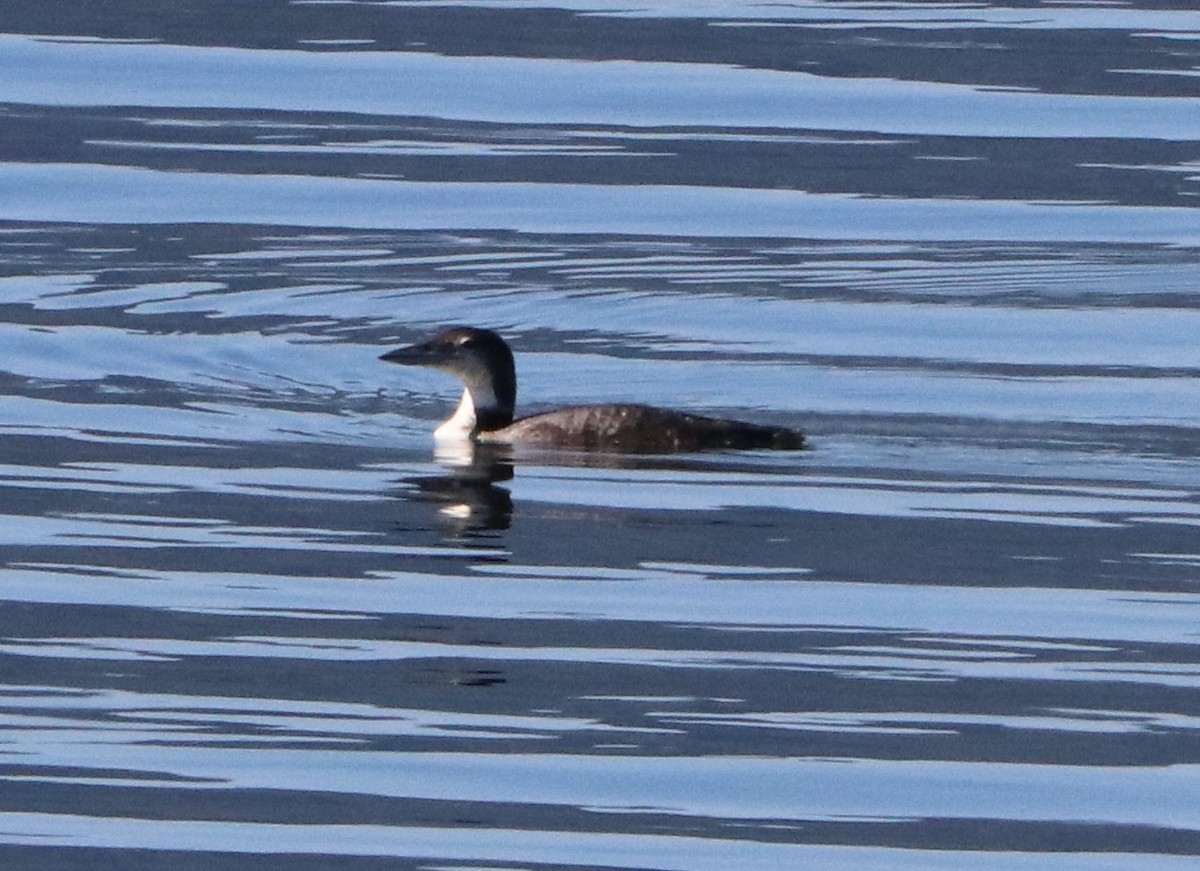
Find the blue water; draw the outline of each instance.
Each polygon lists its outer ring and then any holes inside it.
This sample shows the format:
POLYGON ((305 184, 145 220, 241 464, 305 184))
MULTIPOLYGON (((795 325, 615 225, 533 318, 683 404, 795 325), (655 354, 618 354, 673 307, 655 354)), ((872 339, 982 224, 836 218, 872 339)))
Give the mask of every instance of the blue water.
POLYGON ((1200 30, 1185 4, 527 3, 242 2, 177 6, 118 0, 103 4, 4 4, 0 38, 0 789, 0 868, 9 869, 909 869, 1184 869, 1200 856, 1200 219, 1200 30), (430 433, 458 399, 451 378, 379 364, 378 354, 456 322, 492 327, 515 344, 523 410, 587 401, 639 401, 805 429, 812 450, 667 456, 437 451, 430 433))

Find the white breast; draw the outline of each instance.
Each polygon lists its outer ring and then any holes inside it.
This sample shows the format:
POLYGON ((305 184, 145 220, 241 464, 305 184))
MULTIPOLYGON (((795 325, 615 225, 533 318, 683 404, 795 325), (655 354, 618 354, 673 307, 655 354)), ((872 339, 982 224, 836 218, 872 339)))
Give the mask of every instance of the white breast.
POLYGON ((469 441, 476 422, 475 406, 469 391, 464 389, 459 405, 454 414, 437 428, 434 432, 435 439, 439 441, 469 441))
MULTIPOLYGON (((493 408, 496 404, 496 397, 488 390, 482 395, 472 396, 471 389, 464 389, 460 402, 454 414, 437 428, 434 433, 435 439, 439 441, 467 441, 471 439, 477 423, 476 407, 493 408)), ((477 393, 482 392, 477 387, 477 393)))

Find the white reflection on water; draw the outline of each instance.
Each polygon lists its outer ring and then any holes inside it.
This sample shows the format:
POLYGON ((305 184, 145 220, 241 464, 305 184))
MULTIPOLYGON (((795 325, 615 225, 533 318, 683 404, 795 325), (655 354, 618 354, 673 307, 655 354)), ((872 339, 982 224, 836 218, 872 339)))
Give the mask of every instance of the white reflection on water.
POLYGON ((246 729, 268 729, 270 734, 261 736, 263 742, 289 743, 298 740, 364 742, 371 736, 448 737, 468 739, 545 740, 569 731, 657 732, 666 729, 611 727, 593 720, 547 715, 513 715, 383 707, 374 705, 310 700, 226 697, 128 692, 113 690, 68 692, 60 688, 20 687, 0 687, 0 697, 11 705, 45 714, 0 714, 0 729, 37 729, 51 743, 70 743, 86 731, 89 741, 116 743, 167 739, 174 742, 237 742, 253 737, 246 729), (78 719, 79 712, 111 713, 119 722, 107 718, 102 726, 78 719))
POLYGON ((976 871, 1129 871, 1193 871, 1195 858, 1145 853, 1076 853, 994 852, 798 845, 703 837, 641 835, 503 828, 342 825, 306 825, 193 821, 169 821, 37 813, 0 813, 0 843, 36 845, 67 842, 74 846, 210 852, 216 844, 222 850, 248 854, 302 854, 320 856, 381 856, 485 862, 540 863, 556 867, 586 866, 671 871, 778 871, 782 868, 820 868, 824 871, 962 871, 965 862, 976 871))
MULTIPOLYGON (((1071 526, 1108 526, 1144 522, 1200 525, 1200 512, 1192 491, 1134 485, 1103 485, 1076 481, 1044 482, 935 479, 925 480, 806 473, 804 466, 759 472, 708 470, 701 472, 572 468, 526 464, 506 487, 522 503, 679 511, 712 511, 741 506, 862 516, 959 518, 1071 526)), ((0 482, 47 489, 89 492, 241 494, 328 502, 383 503, 395 498, 398 477, 405 467, 346 470, 319 470, 275 467, 233 469, 115 463, 74 463, 53 468, 0 465, 0 482)), ((185 543, 210 546, 239 542, 244 546, 376 550, 390 545, 373 545, 356 529, 344 545, 336 544, 339 532, 320 528, 277 527, 234 523, 219 518, 95 513, 63 511, 51 516, 8 515, 0 539, 7 544, 47 542, 59 537, 83 544, 119 539, 185 543)))
POLYGON ((648 126, 800 127, 823 130, 987 136, 1200 138, 1200 102, 1195 99, 1049 94, 880 78, 839 78, 711 64, 447 56, 415 52, 323 52, 101 43, 65 44, 0 34, 0 101, 24 104, 83 106, 208 106, 564 124, 610 124, 648 126))
MULTIPOLYGON (((1152 29, 1179 33, 1181 37, 1196 36, 1196 22, 1189 10, 1130 8, 1105 4, 1076 3, 1033 7, 1005 3, 931 2, 927 0, 904 0, 890 3, 832 2, 825 0, 791 0, 787 3, 749 5, 735 0, 555 0, 554 7, 599 16, 660 19, 673 17, 705 20, 716 26, 756 28, 775 25, 841 28, 881 25, 892 27, 910 26, 917 30, 966 29, 999 27, 1025 29, 1152 29)), ((544 9, 546 0, 409 0, 404 4, 416 6, 544 9)), ((297 0, 303 5, 317 5, 324 0, 297 0)))
POLYGON ((240 638, 218 641, 106 638, 47 638, 29 642, 18 639, 0 642, 0 653, 35 659, 66 659, 74 661, 171 662, 191 657, 221 657, 247 664, 257 659, 290 659, 325 662, 379 662, 434 661, 463 657, 493 666, 505 663, 576 664, 664 669, 678 669, 812 672, 881 681, 928 681, 979 680, 1121 684, 1159 687, 1200 688, 1200 667, 1170 663, 1098 664, 1086 659, 1038 662, 1025 653, 992 650, 975 652, 920 643, 909 646, 868 648, 833 646, 827 651, 791 653, 748 651, 670 649, 530 647, 412 642, 388 642, 311 638, 240 638))
MULTIPOLYGON (((326 792, 441 800, 562 805, 608 814, 659 814, 702 818, 787 821, 967 819, 1025 821, 1058 820, 1096 825, 1144 825, 1186 829, 1200 825, 1200 766, 1176 765, 1162 768, 1074 766, 1069 778, 1055 765, 923 761, 837 760, 803 758, 585 756, 549 753, 415 753, 307 748, 303 750, 207 747, 201 752, 183 752, 181 748, 129 744, 118 734, 103 744, 104 777, 135 786, 145 783, 138 777, 121 778, 119 772, 154 772, 164 777, 152 786, 178 779, 194 789, 295 789, 297 771, 307 771, 315 780, 306 786, 326 792)), ((94 769, 97 744, 87 732, 24 747, 27 762, 69 770, 17 778, 85 783, 94 769)))
POLYGON ((84 515, 63 514, 42 518, 0 514, 0 523, 5 527, 0 539, 5 545, 32 545, 65 544, 74 547, 119 546, 125 548, 191 547, 196 548, 253 548, 259 551, 279 550, 293 552, 366 554, 373 553, 394 556, 438 556, 461 555, 483 556, 497 552, 476 548, 468 551, 460 548, 402 545, 395 543, 377 544, 363 540, 363 533, 289 527, 252 526, 202 518, 161 518, 144 516, 84 515))
POLYGON ((415 140, 408 142, 388 139, 369 141, 352 145, 334 143, 317 145, 289 144, 166 143, 149 140, 89 140, 88 144, 102 147, 178 151, 219 151, 256 154, 359 155, 471 157, 494 156, 569 156, 573 157, 596 156, 638 158, 669 154, 669 152, 632 151, 623 145, 585 145, 494 142, 435 142, 415 140))
POLYGON ((1200 510, 1191 491, 1141 487, 1099 486, 1074 482, 1035 484, 1019 482, 935 480, 911 481, 849 476, 795 475, 707 472, 699 475, 587 470, 528 466, 512 483, 513 496, 533 502, 613 506, 659 510, 713 511, 734 506, 761 506, 862 516, 959 518, 1053 525, 1110 526, 1134 519, 1200 525, 1200 510), (575 487, 562 486, 569 480, 575 487))
POLYGON ((1145 711, 1144 712, 1076 710, 1051 710, 1023 716, 996 714, 970 714, 949 712, 919 713, 892 711, 878 713, 825 711, 815 712, 791 712, 711 713, 681 710, 654 712, 656 721, 671 725, 716 724, 762 729, 780 729, 789 731, 897 735, 958 734, 961 727, 996 726, 1033 732, 1047 730, 1097 734, 1150 733, 1164 729, 1200 730, 1200 717, 1145 711))
MULTIPOLYGON (((844 238, 848 226, 868 238, 888 240, 993 240, 1150 242, 1183 245, 1200 245, 1200 233, 1191 208, 1150 206, 1117 206, 1095 203, 1046 204, 996 200, 890 199, 796 191, 668 185, 587 185, 552 183, 420 182, 302 176, 183 173, 98 165, 5 163, 6 215, 15 220, 112 223, 118 215, 121 221, 152 224, 185 222, 263 224, 372 229, 439 229, 447 227, 515 230, 536 233, 603 233, 706 237, 844 238)), ((1200 119, 1200 104, 1189 113, 1200 119)))
MULTIPOLYGON (((15 602, 101 604, 201 613, 251 613, 308 619, 317 611, 329 619, 358 619, 365 615, 408 614, 557 621, 629 621, 735 629, 742 633, 848 628, 905 633, 911 645, 887 651, 899 664, 951 674, 993 670, 1036 677, 1043 668, 1061 670, 1070 664, 1007 655, 1007 649, 1037 642, 1078 645, 1081 657, 1091 645, 1142 643, 1194 645, 1200 594, 1137 593, 1088 589, 950 586, 782 580, 774 572, 765 580, 736 576, 731 579, 651 568, 622 579, 596 578, 594 567, 550 567, 479 563, 468 575, 376 571, 368 579, 275 576, 212 571, 112 571, 100 583, 86 574, 73 577, 70 566, 28 563, 5 570, 5 599, 15 602), (960 639, 985 651, 977 657, 944 639, 931 649, 926 638, 960 639)), ((861 671, 877 654, 838 647, 791 656, 751 651, 739 654, 718 650, 670 651, 551 647, 514 649, 480 645, 473 653, 486 658, 586 661, 603 653, 610 660, 712 665, 741 658, 745 664, 853 665, 861 671)), ((238 655, 360 659, 433 655, 442 646, 371 641, 331 642, 314 635, 309 646, 302 637, 276 647, 260 639, 228 641, 238 655)), ((112 640, 117 649, 162 650, 170 639, 112 640)), ((1148 663, 1147 669, 1164 678, 1173 665, 1148 663)), ((1184 663, 1175 670, 1195 684, 1195 667, 1184 663)), ((1103 679, 1101 674, 1078 674, 1077 679, 1103 679)), ((181 641, 175 652, 194 650, 181 641)))
MULTIPOLYGON (((268 495, 274 498, 317 498, 328 501, 368 502, 388 498, 384 495, 392 475, 381 471, 292 469, 278 467, 229 469, 172 465, 81 463, 71 463, 57 467, 19 466, 0 465, 0 481, 56 489, 74 489, 83 491, 155 493, 191 490, 213 493, 238 493, 268 495)), ((133 525, 169 530, 190 528, 197 531, 233 528, 226 521, 215 518, 164 517, 157 515, 107 515, 68 512, 55 515, 66 524, 79 523, 97 529, 133 525)), ((54 522, 52 517, 25 517, 30 522, 54 522)), ((302 535, 306 530, 288 528, 286 532, 302 535)), ((327 530, 307 530, 331 535, 336 534, 327 530)), ((3 537, 8 542, 18 541, 20 537, 3 537)))
MULTIPOLYGON (((1188 368, 1200 369, 1200 311, 1188 308, 1092 307, 1019 307, 1010 305, 789 300, 728 291, 730 281, 773 279, 777 270, 796 282, 813 281, 814 266, 797 263, 757 267, 727 258, 723 267, 699 257, 615 259, 586 266, 573 258, 548 256, 540 260, 530 254, 445 257, 441 271, 479 270, 490 264, 517 271, 552 266, 558 274, 591 282, 664 276, 674 282, 693 274, 702 286, 694 290, 649 293, 616 286, 595 288, 587 296, 550 289, 441 288, 428 299, 421 290, 311 284, 262 288, 239 292, 217 282, 154 283, 127 288, 91 290, 86 276, 22 277, 0 279, 0 296, 31 304, 38 310, 78 310, 121 306, 131 315, 160 315, 199 312, 233 321, 259 314, 330 319, 333 324, 348 314, 389 324, 400 305, 415 321, 437 324, 437 313, 453 310, 459 318, 476 318, 482 323, 517 323, 532 311, 558 329, 653 337, 655 349, 700 348, 751 355, 775 354, 1046 366, 1057 372, 1073 366, 1188 368)), ((304 367, 298 356, 284 360, 278 337, 244 333, 239 337, 205 336, 205 343, 222 342, 218 357, 271 354, 279 371, 300 380, 316 367, 304 367)), ((72 326, 72 336, 31 333, 0 325, 14 358, 33 351, 39 341, 61 347, 66 339, 107 350, 106 342, 122 340, 98 328, 72 326)), ((205 257, 208 261, 311 259, 319 252, 249 252, 205 257)), ((369 266, 433 266, 427 258, 383 257, 369 266)), ((311 340, 297 351, 313 357, 328 349, 311 340)), ((1027 281, 1046 282, 1068 269, 1061 265, 1027 281)), ((170 348, 163 343, 154 354, 156 363, 171 361, 170 348)), ((979 284, 981 268, 957 279, 979 284)), ((915 266, 903 277, 914 283, 922 279, 915 266)), ((844 283, 852 279, 850 268, 835 277, 844 283)), ((926 285, 938 280, 937 270, 929 269, 926 285)), ((1007 290, 1019 286, 1015 277, 1007 274, 1007 290)), ((1097 275, 1079 277, 1094 289, 1097 275)), ((1180 280, 1195 276, 1187 268, 1180 280)))

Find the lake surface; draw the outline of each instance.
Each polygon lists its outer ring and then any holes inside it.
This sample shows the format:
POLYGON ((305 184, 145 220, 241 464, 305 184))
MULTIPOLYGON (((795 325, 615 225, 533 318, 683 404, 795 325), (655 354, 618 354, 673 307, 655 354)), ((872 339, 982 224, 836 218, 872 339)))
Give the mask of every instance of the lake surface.
POLYGON ((242 2, 164 5, 117 0, 101 4, 0 2, 0 867, 8 869, 538 869, 1040 871, 1193 869, 1200 846, 1200 21, 1186 3, 568 2, 242 2), (452 378, 379 364, 377 355, 457 322, 496 328, 515 343, 524 410, 588 401, 642 402, 805 429, 812 450, 655 456, 436 452, 430 432, 458 401, 452 378))

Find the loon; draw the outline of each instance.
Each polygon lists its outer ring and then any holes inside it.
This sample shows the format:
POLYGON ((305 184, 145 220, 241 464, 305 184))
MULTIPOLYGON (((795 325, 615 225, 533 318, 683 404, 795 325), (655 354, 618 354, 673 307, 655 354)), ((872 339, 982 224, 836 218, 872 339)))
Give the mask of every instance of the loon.
POLYGON ((434 431, 438 441, 520 444, 570 449, 639 453, 692 452, 711 448, 797 450, 805 446, 804 436, 795 430, 699 416, 636 404, 574 406, 515 420, 516 378, 513 354, 502 336, 490 330, 468 327, 453 327, 424 342, 385 353, 379 358, 387 362, 433 368, 455 375, 466 385, 456 412, 434 431))

